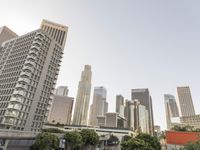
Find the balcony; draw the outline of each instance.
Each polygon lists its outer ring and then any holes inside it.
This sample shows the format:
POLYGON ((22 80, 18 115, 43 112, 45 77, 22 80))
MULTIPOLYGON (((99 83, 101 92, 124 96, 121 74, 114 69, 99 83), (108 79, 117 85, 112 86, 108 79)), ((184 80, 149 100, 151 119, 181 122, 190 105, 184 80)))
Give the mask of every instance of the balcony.
POLYGON ((36 60, 36 57, 32 56, 33 55, 28 55, 27 60, 34 61, 36 60))
POLYGON ((30 54, 34 55, 35 56, 39 55, 38 54, 38 52, 32 49, 31 49, 29 53, 30 54))
POLYGON ((28 70, 32 72, 33 72, 34 68, 33 68, 29 66, 25 66, 24 65, 23 70, 28 70))
POLYGON ((52 95, 51 94, 49 98, 52 100, 54 99, 54 96, 52 95))
POLYGON ((10 109, 21 110, 21 105, 19 104, 9 104, 7 108, 10 109))
POLYGON ((25 64, 26 65, 28 66, 28 63, 30 67, 30 65, 34 67, 35 67, 35 62, 31 61, 26 61, 25 64))
POLYGON ((31 77, 31 73, 29 72, 23 72, 22 71, 21 76, 31 77))
POLYGON ((5 115, 5 116, 10 117, 17 117, 17 112, 15 111, 7 111, 5 115))
POLYGON ((40 48, 41 44, 38 40, 34 40, 32 44, 32 45, 37 47, 40 48))
POLYGON ((36 38, 43 38, 45 36, 41 33, 39 31, 36 35, 36 38))
POLYGON ((31 49, 33 51, 37 52, 41 49, 40 48, 36 46, 32 46, 31 49))
POLYGON ((20 97, 12 97, 10 101, 13 102, 23 103, 24 102, 24 98, 20 97))
POLYGON ((19 77, 18 82, 21 82, 29 84, 30 83, 30 79, 26 78, 20 78, 19 77))
POLYGON ((15 95, 18 95, 25 96, 26 92, 21 90, 16 90, 12 93, 15 95))
POLYGON ((13 125, 14 123, 14 118, 6 118, 3 122, 3 124, 9 125, 13 125))
POLYGON ((18 83, 17 85, 16 83, 16 88, 27 89, 27 85, 25 84, 18 83))

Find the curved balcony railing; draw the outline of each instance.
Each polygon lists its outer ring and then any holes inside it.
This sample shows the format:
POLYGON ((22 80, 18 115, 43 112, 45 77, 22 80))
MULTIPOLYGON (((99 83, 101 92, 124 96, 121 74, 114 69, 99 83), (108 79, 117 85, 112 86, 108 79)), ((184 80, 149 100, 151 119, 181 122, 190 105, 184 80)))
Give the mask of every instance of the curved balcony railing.
POLYGON ((43 38, 45 36, 40 32, 39 31, 36 35, 36 38, 43 38))
POLYGON ((23 70, 28 70, 32 72, 33 72, 34 68, 33 68, 29 66, 25 66, 24 65, 23 70))
POLYGON ((31 73, 29 72, 24 72, 24 71, 20 74, 23 78, 23 76, 31 77, 31 73))
POLYGON ((19 104, 9 104, 7 108, 7 109, 20 110, 21 110, 21 105, 19 104))
POLYGON ((25 62, 25 66, 30 66, 35 67, 36 63, 35 65, 35 62, 28 60, 25 62))
POLYGON ((19 77, 18 82, 21 82, 29 84, 30 83, 30 79, 26 78, 20 78, 19 77))
POLYGON ((5 121, 4 119, 3 124, 9 125, 13 125, 14 123, 14 118, 5 118, 5 121))
POLYGON ((36 59, 36 57, 31 55, 28 55, 27 58, 27 60, 30 60, 35 61, 36 59))
POLYGON ((15 90, 13 93, 13 95, 18 95, 25 96, 26 94, 26 92, 22 90, 15 90))
POLYGON ((12 97, 10 101, 13 102, 23 103, 24 102, 24 98, 20 97, 12 97))
POLYGON ((17 112, 15 111, 7 111, 5 114, 5 116, 10 117, 17 117, 17 112))

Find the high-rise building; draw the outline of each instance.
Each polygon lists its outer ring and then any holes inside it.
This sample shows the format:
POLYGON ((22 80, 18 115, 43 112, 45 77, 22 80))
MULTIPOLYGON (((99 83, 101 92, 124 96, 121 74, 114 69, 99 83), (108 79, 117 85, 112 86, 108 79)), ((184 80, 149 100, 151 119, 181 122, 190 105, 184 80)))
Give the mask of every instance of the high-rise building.
POLYGON ((83 72, 82 70, 81 79, 79 83, 77 95, 76 99, 74 112, 73 119, 73 125, 88 125, 88 114, 89 104, 91 88, 91 76, 92 78, 91 66, 86 64, 83 72))
POLYGON ((179 117, 178 109, 175 98, 174 96, 169 94, 165 94, 164 97, 165 109, 166 115, 167 129, 170 129, 171 127, 171 119, 174 117, 179 117))
POLYGON ((49 107, 53 99, 53 90, 54 90, 57 78, 66 38, 68 27, 48 21, 44 20, 43 21, 40 29, 33 31, 22 36, 19 36, 4 42, 1 47, 3 47, 0 52, 0 119, 0 128, 10 128, 18 130, 33 131, 39 131, 47 118, 49 107))
POLYGON ((55 94, 57 95, 64 96, 68 96, 68 91, 69 91, 67 86, 59 86, 56 90, 55 94))
POLYGON ((177 97, 178 95, 177 103, 179 111, 180 116, 190 116, 195 115, 195 111, 193 103, 191 94, 189 86, 185 86, 183 87, 177 87, 177 97))
POLYGON ((94 89, 93 98, 93 102, 90 107, 90 117, 89 124, 92 126, 97 126, 98 124, 97 120, 97 116, 104 116, 107 111, 108 107, 107 105, 108 103, 106 101, 106 94, 107 92, 105 88, 103 87, 95 87, 94 89))
POLYGON ((71 123, 72 111, 73 106, 74 98, 70 97, 67 96, 68 90, 68 88, 63 86, 62 87, 58 87, 56 91, 57 91, 55 95, 54 94, 54 99, 52 105, 49 115, 48 120, 49 123, 57 124, 58 123, 63 124, 67 124, 69 125, 71 123), (67 91, 67 93, 66 92, 67 91))
POLYGON ((150 129, 149 133, 151 134, 154 134, 154 126, 153 113, 152 100, 148 89, 132 89, 131 95, 132 99, 133 100, 137 99, 140 103, 141 105, 145 106, 146 110, 148 110, 148 117, 149 131, 150 129))
POLYGON ((119 113, 123 118, 124 116, 124 108, 125 110, 124 101, 124 97, 121 95, 117 95, 116 98, 116 112, 119 113))
POLYGON ((0 46, 1 46, 3 42, 13 38, 18 37, 18 35, 5 26, 4 26, 0 28, 0 46))

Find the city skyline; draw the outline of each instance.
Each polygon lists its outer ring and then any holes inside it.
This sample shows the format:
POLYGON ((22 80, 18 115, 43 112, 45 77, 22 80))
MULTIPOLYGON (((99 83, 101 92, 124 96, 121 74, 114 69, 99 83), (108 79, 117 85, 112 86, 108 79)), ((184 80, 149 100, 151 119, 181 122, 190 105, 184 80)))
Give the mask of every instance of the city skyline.
POLYGON ((115 112, 115 98, 117 94, 123 95, 126 99, 130 99, 131 88, 149 88, 153 100, 154 120, 154 124, 161 125, 162 129, 166 129, 166 125, 164 120, 165 112, 163 100, 163 93, 169 93, 175 96, 175 88, 178 86, 184 86, 189 85, 191 90, 196 114, 200 112, 200 104, 199 97, 200 81, 199 79, 200 73, 197 69, 200 65, 198 48, 200 48, 198 42, 200 38, 199 22, 197 18, 199 18, 200 11, 198 7, 200 2, 196 1, 190 2, 178 0, 179 1, 145 1, 145 4, 141 1, 106 1, 68 2, 64 1, 56 2, 40 1, 28 2, 24 0, 14 1, 9 0, 1 3, 2 7, 0 14, 7 13, 1 16, 0 26, 6 25, 20 36, 33 30, 43 18, 64 24, 69 25, 69 31, 61 68, 58 78, 57 86, 62 85, 67 85, 70 90, 70 96, 76 97, 77 86, 80 76, 80 70, 86 64, 90 64, 93 69, 93 86, 104 86, 107 90, 107 99, 109 104, 109 111, 115 112), (8 7, 13 11, 6 11, 8 7), (159 114, 154 112, 160 112, 159 114))

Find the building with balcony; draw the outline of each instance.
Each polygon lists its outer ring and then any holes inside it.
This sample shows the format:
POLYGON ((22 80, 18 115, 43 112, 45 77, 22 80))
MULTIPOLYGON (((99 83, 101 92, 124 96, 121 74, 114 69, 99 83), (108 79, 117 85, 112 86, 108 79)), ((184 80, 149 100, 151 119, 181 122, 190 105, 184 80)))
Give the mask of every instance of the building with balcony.
POLYGON ((53 92, 57 78, 58 73, 63 52, 65 44, 67 33, 68 28, 62 25, 45 20, 43 20, 40 28, 36 30, 21 36, 17 36, 16 34, 6 27, 0 28, 0 98, 0 128, 5 129, 9 129, 29 131, 40 131, 46 119, 49 112, 49 107, 52 102, 53 98, 53 92), (6 30, 8 32, 2 32, 2 30, 6 30), (9 33, 6 37, 5 33, 9 33))

